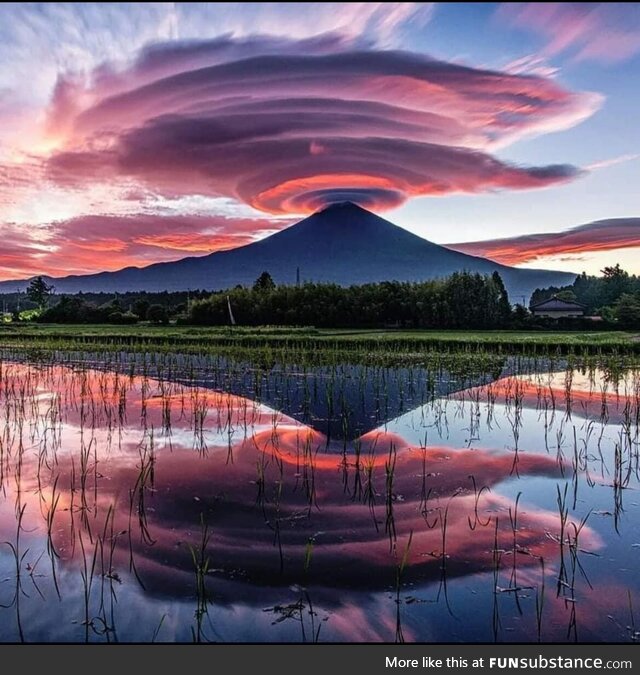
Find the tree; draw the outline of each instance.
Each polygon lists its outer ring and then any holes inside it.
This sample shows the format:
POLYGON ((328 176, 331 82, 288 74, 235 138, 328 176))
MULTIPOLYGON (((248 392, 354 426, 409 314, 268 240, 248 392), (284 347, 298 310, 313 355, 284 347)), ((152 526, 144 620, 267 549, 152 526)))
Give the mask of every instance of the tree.
POLYGON ((264 271, 256 280, 253 286, 253 291, 270 291, 275 289, 276 285, 268 271, 264 271))
POLYGON ((509 321, 511 317, 511 305, 506 288, 500 275, 496 270, 492 274, 491 278, 498 292, 497 320, 500 325, 506 325, 509 321))
POLYGON ((529 312, 525 306, 521 304, 516 304, 513 310, 512 318, 514 327, 519 328, 524 328, 528 321, 530 316, 529 312))
POLYGON ((48 301, 54 290, 53 286, 46 283, 46 282, 42 276, 38 276, 31 280, 26 292, 28 299, 37 304, 40 309, 44 309, 48 301))
POLYGON ((608 305, 612 305, 624 294, 630 290, 630 278, 628 273, 621 268, 619 264, 606 267, 601 271, 604 277, 605 289, 603 304, 608 305))
POLYGON ((629 277, 628 273, 621 268, 619 262, 614 266, 606 266, 601 272, 606 281, 610 281, 614 280, 625 279, 629 277))
POLYGON ((640 296, 626 293, 622 295, 615 305, 613 312, 614 317, 618 320, 620 327, 633 329, 640 328, 640 296))
POLYGON ((167 324, 169 320, 168 310, 163 305, 157 304, 152 304, 148 309, 146 315, 148 320, 154 323, 163 324, 167 324))
POLYGON ((556 294, 556 297, 561 300, 568 302, 577 302, 577 296, 575 292, 569 289, 565 289, 567 290, 563 290, 556 294))
POLYGON ((132 312, 136 314, 140 319, 145 320, 147 317, 147 313, 150 306, 150 302, 143 298, 141 298, 136 300, 133 304, 132 308, 132 312))

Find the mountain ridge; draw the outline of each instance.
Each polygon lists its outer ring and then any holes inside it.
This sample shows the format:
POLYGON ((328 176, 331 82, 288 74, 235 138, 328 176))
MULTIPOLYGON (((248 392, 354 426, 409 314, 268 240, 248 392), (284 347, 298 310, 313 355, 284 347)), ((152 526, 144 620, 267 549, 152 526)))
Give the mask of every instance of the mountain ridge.
MULTIPOLYGON (((127 267, 117 271, 59 277, 42 276, 54 285, 57 293, 147 291, 152 292, 190 290, 220 290, 238 285, 251 285, 262 271, 268 271, 277 284, 295 284, 298 267, 302 281, 331 282, 344 286, 383 281, 421 281, 448 276, 457 270, 488 274, 498 270, 513 302, 527 301, 536 287, 571 284, 576 275, 571 273, 513 268, 488 259, 458 252, 422 238, 351 202, 340 202, 331 205, 284 229, 261 240, 238 247, 201 256, 190 256, 175 261, 155 263, 144 267, 127 267)), ((29 284, 27 280, 0 282, 0 292, 13 292, 29 284)))

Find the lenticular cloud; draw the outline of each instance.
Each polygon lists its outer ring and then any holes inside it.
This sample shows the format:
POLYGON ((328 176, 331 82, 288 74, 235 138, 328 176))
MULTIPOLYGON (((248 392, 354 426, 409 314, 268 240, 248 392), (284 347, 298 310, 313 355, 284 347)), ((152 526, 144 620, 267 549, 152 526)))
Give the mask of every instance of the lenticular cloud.
POLYGON ((333 202, 349 200, 374 209, 393 208, 413 196, 440 195, 544 187, 574 179, 582 170, 568 164, 527 167, 504 162, 491 153, 521 137, 570 127, 592 114, 601 101, 596 94, 570 92, 551 79, 472 68, 404 51, 385 51, 359 47, 336 35, 297 41, 263 37, 156 45, 144 51, 129 67, 102 66, 87 83, 69 76, 58 83, 47 123, 59 149, 48 159, 47 171, 60 184, 75 185, 88 181, 131 180, 168 195, 201 194, 230 197, 268 213, 306 213, 333 202))

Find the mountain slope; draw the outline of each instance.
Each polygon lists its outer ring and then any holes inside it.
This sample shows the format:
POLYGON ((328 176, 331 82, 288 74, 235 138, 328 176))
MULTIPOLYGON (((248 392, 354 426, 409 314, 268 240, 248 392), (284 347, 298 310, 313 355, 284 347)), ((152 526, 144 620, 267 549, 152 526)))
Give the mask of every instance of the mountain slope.
MULTIPOLYGON (((118 271, 51 279, 58 293, 184 290, 191 289, 224 289, 240 284, 250 286, 263 271, 267 270, 278 284, 295 284, 297 267, 303 281, 330 282, 347 285, 387 280, 418 281, 447 276, 454 272, 463 270, 488 274, 496 270, 501 274, 513 302, 527 301, 536 287, 571 284, 576 275, 560 272, 518 269, 448 249, 417 236, 350 202, 345 202, 327 207, 294 225, 263 240, 234 249, 140 268, 129 267, 118 271)), ((0 292, 10 292, 25 287, 28 282, 0 282, 0 292)))

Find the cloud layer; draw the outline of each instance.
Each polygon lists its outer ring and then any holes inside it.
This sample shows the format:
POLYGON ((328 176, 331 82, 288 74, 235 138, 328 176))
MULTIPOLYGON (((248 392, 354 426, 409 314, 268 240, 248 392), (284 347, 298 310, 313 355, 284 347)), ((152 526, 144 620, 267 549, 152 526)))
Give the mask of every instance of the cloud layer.
POLYGON ((0 234, 5 242, 0 251, 0 278, 14 278, 21 275, 37 275, 44 270, 55 276, 95 272, 97 259, 101 270, 111 271, 130 266, 138 266, 242 246, 283 227, 289 221, 215 216, 177 216, 137 214, 129 216, 88 215, 49 224, 35 230, 14 225, 0 226, 0 234))
POLYGON ((502 3, 497 10, 497 16, 511 25, 540 34, 547 41, 544 49, 545 55, 554 56, 564 53, 571 54, 575 61, 597 61, 607 63, 612 63, 625 60, 640 52, 640 5, 636 3, 577 3, 502 3))
POLYGON ((265 37, 159 44, 143 51, 134 64, 122 70, 108 65, 94 72, 89 83, 69 76, 59 80, 49 113, 48 130, 58 149, 47 161, 48 176, 58 184, 75 187, 94 181, 131 180, 165 194, 200 194, 229 197, 269 213, 307 213, 331 202, 350 199, 376 209, 395 207, 410 197, 545 187, 574 179, 581 170, 568 164, 527 167, 503 162, 489 152, 528 135, 566 128, 591 115, 601 102, 596 94, 570 92, 551 79, 471 68, 404 51, 362 49, 343 36, 329 35, 296 41, 265 37))
MULTIPOLYGON (((527 63, 493 71, 398 49, 398 45, 420 45, 435 8, 432 3, 312 3, 291 7, 282 3, 175 3, 129 6, 115 4, 100 12, 94 4, 15 5, 7 9, 8 22, 0 28, 0 56, 8 65, 0 75, 0 235, 5 243, 0 254, 0 278, 90 272, 176 259, 248 243, 336 200, 351 200, 377 211, 400 206, 410 198, 543 188, 571 181, 599 166, 575 167, 560 154, 538 166, 522 166, 513 151, 505 162, 500 151, 520 139, 570 128, 592 115, 603 101, 597 93, 572 91, 559 82, 554 71, 527 63), (219 210, 201 207, 204 200, 229 204, 219 210), (163 211, 163 201, 175 206, 163 211)), ((599 41, 587 28, 595 22, 609 22, 633 34, 632 20, 618 21, 622 9, 552 6, 529 21, 530 10, 524 5, 498 10, 502 21, 548 34, 555 54, 599 41), (554 21, 575 28, 565 46, 551 40, 554 21)))
POLYGON ((485 257, 507 265, 515 265, 532 261, 541 258, 563 254, 579 254, 587 252, 607 251, 619 249, 640 247, 640 218, 620 218, 591 222, 565 231, 536 234, 472 242, 447 244, 448 247, 469 254, 485 257))

